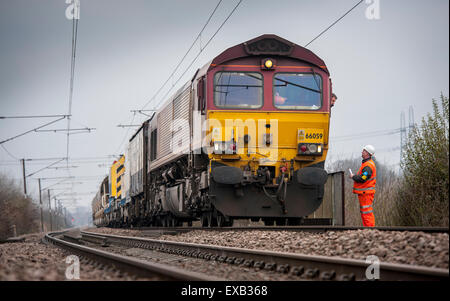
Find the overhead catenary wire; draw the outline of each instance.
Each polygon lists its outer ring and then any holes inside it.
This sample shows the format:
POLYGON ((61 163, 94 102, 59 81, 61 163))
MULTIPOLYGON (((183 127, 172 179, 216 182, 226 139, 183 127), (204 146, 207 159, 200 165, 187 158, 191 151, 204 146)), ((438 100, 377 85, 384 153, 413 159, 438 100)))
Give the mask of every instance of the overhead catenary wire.
POLYGON ((303 47, 306 47, 308 46, 321 36, 332 27, 342 19, 353 10, 363 2, 365 0, 361 0, 357 3, 343 15, 335 21, 333 23, 320 33, 314 38, 303 47))
MULTIPOLYGON (((76 55, 77 36, 78 32, 78 18, 75 17, 75 14, 73 14, 72 23, 72 43, 71 64, 70 83, 69 98, 68 115, 70 116, 72 111, 72 105, 74 85, 76 55)), ((72 118, 68 117, 67 128, 67 135, 66 156, 68 162, 69 156, 69 152, 70 130, 70 119, 72 118)), ((75 1, 75 5, 77 5, 77 11, 79 11, 79 2, 75 1)))
MULTIPOLYGON (((223 26, 231 16, 243 0, 240 0, 238 3, 225 20, 214 34, 200 51, 197 55, 192 61, 182 74, 172 86, 166 93, 162 98, 163 99, 159 102, 163 101, 173 88, 179 81, 189 69, 196 60, 198 57, 202 52, 208 45, 218 32, 223 26)), ((305 47, 309 46, 312 43, 321 36, 327 31, 341 20, 347 15, 364 1, 365 0, 361 0, 356 3, 356 4, 340 17, 324 30, 320 33, 304 46, 305 47)), ((144 105, 143 109, 151 102, 160 91, 162 89, 161 87, 152 99, 144 105)), ((163 87, 173 75, 172 73, 171 75, 164 84, 163 87)))
MULTIPOLYGON (((52 180, 65 179, 63 180, 67 181, 71 179, 76 178, 73 176, 66 176, 64 177, 43 177, 39 179, 44 180, 52 180)), ((35 178, 36 180, 38 179, 36 178, 35 178)))
POLYGON ((139 127, 142 125, 138 124, 134 125, 133 124, 125 125, 120 124, 116 126, 119 127, 123 128, 130 127, 139 127))
POLYGON ((54 167, 48 167, 48 169, 56 169, 54 170, 62 169, 73 168, 77 168, 80 166, 56 166, 54 167))
MULTIPOLYGON (((128 134, 130 130, 131 127, 127 127, 127 130, 120 144, 116 150, 115 153, 118 153, 122 146, 125 142, 128 136, 128 134)), ((134 120, 136 116, 136 112, 134 112, 131 120, 129 123, 129 124, 133 124, 134 120)))
MULTIPOLYGON (((328 158, 327 160, 332 161, 336 161, 332 159, 336 157, 337 157, 338 161, 346 158, 357 158, 361 156, 361 152, 340 152, 336 154, 334 154, 335 150, 335 148, 329 148, 328 151, 329 151, 328 158), (331 151, 332 152, 334 153, 332 155, 331 151)), ((396 152, 400 150, 400 146, 394 146, 396 147, 381 148, 377 148, 376 152, 375 157, 380 153, 389 153, 396 152)), ((399 162, 394 164, 392 165, 398 165, 401 163, 399 162)))
POLYGON ((184 55, 170 75, 160 88, 157 91, 149 101, 142 107, 141 111, 151 102, 153 101, 165 86, 173 76, 180 66, 189 53, 192 49, 195 44, 199 39, 201 35, 209 23, 211 19, 215 13, 220 4, 221 4, 222 0, 219 0, 219 1, 211 14, 201 30, 196 37, 189 48, 184 55))
MULTIPOLYGON (((107 163, 111 163, 111 159, 118 157, 120 155, 111 155, 107 157, 83 157, 73 158, 69 160, 69 164, 92 164, 107 163)), ((26 165, 42 165, 49 164, 45 161, 51 161, 64 159, 66 158, 38 158, 36 159, 24 159, 26 162, 31 162, 26 165)), ((0 161, 0 166, 15 165, 21 165, 20 161, 21 159, 14 157, 15 160, 10 160, 0 161)), ((2 145, 3 149, 5 147, 2 145)), ((13 156, 12 154, 9 155, 13 156)))
MULTIPOLYGON (((9 152, 7 148, 2 144, 0 144, 0 145, 5 151, 8 155, 18 161, 21 160, 9 152)), ((18 163, 17 161, 16 163, 18 163)))
POLYGON ((42 128, 51 124, 53 124, 61 120, 66 118, 67 117, 62 117, 57 119, 40 126, 36 128, 32 129, 20 134, 9 138, 0 142, 0 144, 6 143, 7 142, 25 135, 32 132, 42 128))
MULTIPOLYGON (((173 88, 179 81, 184 75, 196 60, 198 57, 224 25, 234 12, 243 0, 240 0, 238 3, 218 29, 210 39, 205 45, 205 46, 200 49, 200 51, 183 73, 166 93, 162 99, 163 101, 173 88)), ((219 5, 221 1, 220 1, 211 15, 204 27, 191 46, 188 51, 172 73, 160 88, 155 95, 141 108, 143 109, 154 100, 159 93, 166 84, 174 74, 179 67, 181 63, 187 55, 192 48, 192 47, 201 35, 201 33, 204 29, 212 16, 219 5)), ((359 0, 356 4, 340 17, 310 41, 304 47, 308 46, 321 36, 327 31, 341 20, 365 0, 359 0)))
POLYGON ((73 128, 69 130, 65 129, 54 129, 40 130, 36 130, 36 132, 65 132, 70 131, 68 132, 79 131, 87 131, 89 132, 97 129, 94 128, 73 128))
POLYGON ((42 190, 48 189, 49 187, 53 187, 59 185, 70 185, 70 187, 64 187, 58 186, 58 188, 55 188, 49 189, 54 191, 59 190, 66 190, 66 191, 71 189, 77 184, 85 184, 82 182, 63 182, 66 181, 70 181, 68 180, 64 180, 57 183, 50 185, 44 189, 44 187, 42 190))
POLYGON ((0 116, 0 119, 23 119, 40 118, 47 118, 64 117, 69 117, 69 115, 38 115, 36 116, 0 116))
POLYGON ((57 164, 62 161, 66 159, 64 158, 62 159, 57 161, 47 166, 36 171, 32 173, 27 175, 26 177, 29 177, 37 173, 50 167, 56 164, 57 164))
MULTIPOLYGON (((151 99, 142 107, 140 111, 144 110, 152 101, 156 99, 156 97, 167 83, 173 76, 192 48, 196 41, 200 38, 202 33, 208 24, 217 9, 222 1, 220 0, 211 14, 207 21, 198 35, 186 53, 180 61, 172 73, 151 99)), ((194 59, 189 65, 178 80, 174 83, 172 85, 168 92, 165 94, 158 104, 165 99, 167 95, 179 81, 184 75, 188 70, 211 41, 217 34, 224 25, 235 11, 243 0, 239 0, 239 1, 225 20, 214 34, 200 51, 194 59)), ((124 137, 117 150, 120 150, 128 135, 130 128, 127 128, 127 132, 126 132, 124 137)), ((137 112, 133 112, 133 116, 131 120, 128 124, 133 124, 137 112)), ((155 110, 157 109, 155 106, 155 110)))
MULTIPOLYGON (((72 160, 94 160, 109 159, 117 157, 117 155, 105 155, 107 156, 89 157, 72 157, 72 160)), ((24 160, 27 161, 50 161, 57 160, 63 158, 67 158, 65 157, 51 157, 49 158, 28 158, 24 160)))
MULTIPOLYGON (((157 91, 153 96, 141 109, 142 110, 136 110, 132 111, 133 115, 130 122, 127 124, 133 124, 134 121, 136 116, 136 113, 139 112, 143 111, 148 104, 153 101, 165 86, 167 83, 173 76, 180 66, 199 38, 215 13, 217 9, 222 1, 223 0, 220 0, 209 17, 207 21, 204 25, 202 29, 194 40, 193 42, 185 54, 179 62, 171 74, 163 84, 157 91)), ((128 127, 123 139, 119 145, 117 150, 120 150, 125 141, 128 136, 130 128, 127 126, 128 127)))
POLYGON ((150 118, 154 115, 149 115, 143 112, 155 112, 155 110, 131 110, 131 112, 134 112, 139 113, 147 117, 151 117, 150 118))
MULTIPOLYGON (((70 188, 68 187, 57 187, 59 188, 55 188, 49 189, 52 191, 66 191, 70 188)), ((58 184, 54 184, 50 186, 49 187, 57 185, 58 184)), ((71 184, 69 183, 61 183, 64 184, 71 184)), ((75 182, 78 183, 83 183, 81 182, 75 182)))
POLYGON ((378 136, 392 135, 397 134, 401 132, 401 127, 396 129, 380 130, 376 131, 361 133, 339 136, 330 137, 331 142, 338 142, 350 140, 355 140, 361 138, 373 137, 378 136))
POLYGON ((181 79, 190 68, 204 50, 214 38, 233 14, 239 6, 243 0, 239 0, 239 1, 235 6, 232 11, 228 14, 227 18, 226 18, 215 32, 208 41, 191 62, 181 75, 166 93, 161 99, 156 106, 153 107, 157 108, 160 103, 166 99, 167 95, 170 93, 174 86, 176 86, 181 79))

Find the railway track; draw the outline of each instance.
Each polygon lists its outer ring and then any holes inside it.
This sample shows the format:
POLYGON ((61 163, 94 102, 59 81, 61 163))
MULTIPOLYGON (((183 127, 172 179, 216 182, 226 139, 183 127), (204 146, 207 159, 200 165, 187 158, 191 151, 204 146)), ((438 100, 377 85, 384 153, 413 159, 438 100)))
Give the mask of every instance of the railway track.
POLYGON ((321 226, 315 225, 313 226, 254 226, 232 227, 160 227, 146 227, 124 228, 124 229, 144 231, 157 231, 168 232, 173 231, 179 233, 197 230, 214 231, 246 231, 253 230, 276 231, 294 231, 298 232, 302 231, 313 232, 340 231, 366 230, 370 229, 384 231, 407 231, 414 232, 437 233, 449 233, 449 228, 441 227, 373 227, 373 228, 349 226, 321 226))
POLYGON ((79 244, 79 238, 72 235, 67 235, 67 231, 61 232, 54 232, 46 234, 43 239, 44 243, 50 244, 66 250, 74 254, 91 259, 103 265, 114 267, 126 273, 143 277, 156 277, 160 280, 191 281, 208 281, 215 280, 215 281, 226 280, 220 278, 203 275, 199 273, 184 270, 167 265, 139 260, 128 256, 124 256, 90 247, 79 244), (63 236, 65 240, 62 239, 63 236), (66 240, 71 240, 71 242, 66 240))
MULTIPOLYGON (((223 263, 285 274, 289 273, 305 280, 367 280, 366 274, 369 264, 361 260, 348 259, 332 257, 306 255, 229 247, 157 240, 153 239, 132 237, 103 234, 81 231, 82 240, 105 245, 119 245, 131 248, 139 248, 158 251, 164 253, 179 255, 223 263)), ((449 271, 444 269, 388 263, 379 263, 379 270, 380 280, 386 281, 401 280, 449 280, 449 271)))

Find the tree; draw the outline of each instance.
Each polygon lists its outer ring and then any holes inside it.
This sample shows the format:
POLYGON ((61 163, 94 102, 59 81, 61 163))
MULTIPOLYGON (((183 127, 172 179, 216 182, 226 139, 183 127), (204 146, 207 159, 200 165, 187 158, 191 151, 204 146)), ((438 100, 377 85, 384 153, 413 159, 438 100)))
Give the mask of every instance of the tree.
POLYGON ((449 98, 441 95, 441 108, 439 108, 438 102, 434 99, 432 100, 433 114, 428 113, 426 118, 422 118, 422 123, 420 127, 415 127, 410 131, 405 145, 401 163, 401 167, 403 171, 403 179, 399 191, 398 213, 403 225, 427 226, 449 226, 449 191, 449 98))

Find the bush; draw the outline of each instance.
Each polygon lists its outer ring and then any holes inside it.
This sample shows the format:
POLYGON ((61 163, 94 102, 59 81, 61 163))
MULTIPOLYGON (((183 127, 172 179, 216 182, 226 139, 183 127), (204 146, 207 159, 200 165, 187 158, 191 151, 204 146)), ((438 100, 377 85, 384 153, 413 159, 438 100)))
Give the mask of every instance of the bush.
POLYGON ((0 174, 0 239, 4 239, 11 236, 11 226, 16 224, 17 235, 33 232, 36 232, 39 228, 39 222, 38 209, 33 204, 31 198, 24 196, 19 187, 13 180, 9 179, 5 176, 0 174))
POLYGON ((401 165, 403 172, 403 179, 398 194, 399 199, 398 206, 399 219, 403 225, 420 226, 449 226, 449 99, 441 94, 441 110, 436 100, 432 99, 433 115, 428 113, 426 118, 422 118, 422 123, 420 127, 414 127, 410 132, 404 148, 401 165))

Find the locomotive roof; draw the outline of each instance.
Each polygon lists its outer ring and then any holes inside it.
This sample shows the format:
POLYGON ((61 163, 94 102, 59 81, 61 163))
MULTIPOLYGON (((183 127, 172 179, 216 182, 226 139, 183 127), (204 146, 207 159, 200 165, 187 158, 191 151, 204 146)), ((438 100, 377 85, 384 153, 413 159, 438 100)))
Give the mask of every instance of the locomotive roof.
POLYGON ((266 34, 229 48, 213 59, 210 65, 209 69, 228 61, 242 57, 253 55, 282 56, 286 56, 306 62, 316 66, 320 68, 329 74, 329 72, 323 60, 321 59, 310 50, 284 39, 276 35, 270 34, 266 34))

